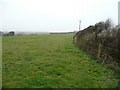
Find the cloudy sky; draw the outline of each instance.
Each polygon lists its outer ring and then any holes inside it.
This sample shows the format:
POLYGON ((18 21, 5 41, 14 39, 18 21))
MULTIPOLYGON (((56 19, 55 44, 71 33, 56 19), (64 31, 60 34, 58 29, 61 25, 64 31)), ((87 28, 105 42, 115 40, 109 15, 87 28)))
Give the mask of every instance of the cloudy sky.
POLYGON ((100 21, 104 21, 109 18, 110 18, 114 21, 112 22, 117 25, 118 21, 118 1, 120 0, 0 0, 0 30, 7 31, 13 30, 16 31, 27 31, 25 32, 32 31, 47 32, 47 31, 51 32, 70 31, 78 30, 79 19, 80 20, 82 21, 81 25, 81 29, 83 29, 100 21))

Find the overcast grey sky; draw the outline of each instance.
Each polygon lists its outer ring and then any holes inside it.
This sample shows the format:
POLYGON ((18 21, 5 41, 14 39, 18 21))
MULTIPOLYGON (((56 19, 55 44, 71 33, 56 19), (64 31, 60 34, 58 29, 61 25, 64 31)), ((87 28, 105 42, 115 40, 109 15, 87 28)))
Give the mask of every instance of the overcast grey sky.
POLYGON ((4 31, 8 31, 12 30, 17 31, 38 31, 43 32, 52 31, 57 32, 62 31, 71 31, 78 30, 79 19, 80 20, 82 20, 81 29, 83 29, 100 21, 103 21, 109 18, 110 18, 114 21, 112 22, 117 25, 118 21, 118 1, 120 0, 0 0, 0 29, 4 31))

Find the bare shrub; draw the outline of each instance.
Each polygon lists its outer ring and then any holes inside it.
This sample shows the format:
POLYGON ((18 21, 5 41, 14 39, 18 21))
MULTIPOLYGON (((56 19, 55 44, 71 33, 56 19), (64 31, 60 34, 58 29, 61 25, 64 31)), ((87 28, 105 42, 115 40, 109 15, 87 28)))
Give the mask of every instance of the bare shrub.
POLYGON ((105 22, 101 21, 103 22, 96 23, 94 26, 90 26, 81 31, 80 30, 77 34, 76 32, 75 39, 76 43, 75 44, 80 47, 81 47, 89 53, 94 57, 99 60, 99 59, 102 60, 107 63, 107 62, 111 62, 113 61, 119 63, 120 63, 120 56, 119 58, 120 50, 120 26, 116 26, 114 27, 111 20, 109 19, 108 18, 105 22))

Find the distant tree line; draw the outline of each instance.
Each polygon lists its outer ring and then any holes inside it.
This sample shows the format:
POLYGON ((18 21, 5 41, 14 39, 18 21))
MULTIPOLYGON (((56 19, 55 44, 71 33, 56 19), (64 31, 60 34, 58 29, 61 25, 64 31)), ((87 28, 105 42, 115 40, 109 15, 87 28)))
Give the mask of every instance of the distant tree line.
POLYGON ((9 33, 3 33, 1 30, 0 32, 0 36, 14 36, 15 35, 14 31, 10 31, 9 33))

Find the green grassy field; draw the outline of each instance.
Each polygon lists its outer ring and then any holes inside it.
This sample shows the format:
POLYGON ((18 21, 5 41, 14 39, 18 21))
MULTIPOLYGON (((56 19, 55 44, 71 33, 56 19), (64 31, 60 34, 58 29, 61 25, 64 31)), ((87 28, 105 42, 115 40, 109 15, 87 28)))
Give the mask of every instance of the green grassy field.
POLYGON ((3 74, 2 78, 3 82, 3 88, 8 88, 12 87, 19 88, 109 88, 116 87, 118 83, 118 81, 114 78, 118 77, 112 72, 100 64, 99 64, 86 53, 83 51, 78 49, 72 42, 72 40, 73 34, 60 34, 56 35, 52 34, 54 35, 41 35, 23 36, 7 37, 3 37, 3 59, 2 63, 3 67, 3 74))

